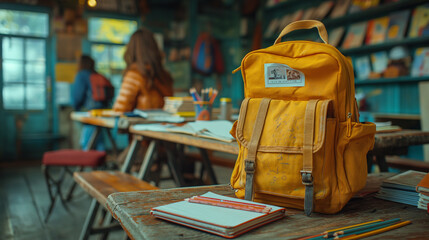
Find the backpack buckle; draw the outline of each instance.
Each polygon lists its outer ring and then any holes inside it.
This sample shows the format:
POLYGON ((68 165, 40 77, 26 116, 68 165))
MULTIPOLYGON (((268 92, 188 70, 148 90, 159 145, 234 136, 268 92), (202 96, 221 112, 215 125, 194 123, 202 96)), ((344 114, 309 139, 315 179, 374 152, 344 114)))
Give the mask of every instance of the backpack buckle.
POLYGON ((255 162, 251 161, 247 159, 245 161, 245 172, 248 173, 254 173, 255 170, 254 165, 255 167, 255 162))
POLYGON ((312 173, 311 171, 307 171, 301 170, 302 182, 303 185, 313 185, 313 180, 312 173))

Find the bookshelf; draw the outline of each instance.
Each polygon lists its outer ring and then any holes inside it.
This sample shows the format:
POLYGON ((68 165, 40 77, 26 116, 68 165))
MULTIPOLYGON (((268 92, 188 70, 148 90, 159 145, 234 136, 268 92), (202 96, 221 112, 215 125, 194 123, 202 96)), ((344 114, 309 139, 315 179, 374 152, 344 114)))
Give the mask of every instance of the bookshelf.
MULTIPOLYGON (((373 113, 380 112, 386 112, 395 116, 402 115, 408 115, 419 116, 420 112, 419 108, 418 87, 419 82, 425 81, 429 81, 429 76, 421 76, 415 77, 408 75, 389 78, 382 77, 369 79, 365 78, 361 79, 355 79, 356 92, 370 93, 374 91, 381 91, 382 93, 375 96, 374 99, 368 101, 371 106, 375 109, 373 113), (394 96, 379 96, 389 94, 394 96)), ((322 21, 326 27, 329 33, 334 29, 340 27, 345 27, 344 39, 348 29, 353 24, 368 21, 382 17, 404 10, 410 10, 412 15, 413 9, 429 2, 428 0, 399 0, 394 2, 384 3, 386 1, 380 0, 378 5, 358 12, 348 13, 340 17, 330 18, 330 12, 322 21)), ((413 57, 414 50, 419 47, 429 47, 429 36, 413 37, 408 37, 408 29, 411 24, 410 18, 407 25, 407 30, 403 39, 369 45, 365 45, 365 43, 358 47, 346 49, 341 49, 341 44, 337 47, 343 54, 352 58, 363 56, 382 51, 388 52, 393 48, 397 46, 402 46, 409 50, 410 56, 413 57)), ((271 6, 265 6, 263 15, 264 25, 264 30, 267 30, 272 20, 298 11, 305 10, 311 7, 317 6, 328 0, 312 0, 308 1, 292 0, 281 2, 271 6)), ((290 40, 303 39, 318 40, 317 32, 305 30, 303 31, 297 31, 287 36, 290 40)), ((278 31, 273 33, 272 36, 264 36, 263 47, 271 46, 283 26, 279 26, 278 31)))

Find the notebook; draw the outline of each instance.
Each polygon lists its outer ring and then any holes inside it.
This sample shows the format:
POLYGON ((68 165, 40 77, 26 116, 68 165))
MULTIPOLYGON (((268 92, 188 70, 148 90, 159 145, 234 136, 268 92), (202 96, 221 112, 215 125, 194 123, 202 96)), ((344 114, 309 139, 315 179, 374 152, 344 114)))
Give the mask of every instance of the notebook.
POLYGON ((219 206, 190 202, 185 200, 157 207, 151 209, 151 214, 156 217, 162 219, 182 225, 222 236, 228 238, 234 238, 252 229, 256 228, 284 217, 285 213, 285 208, 264 204, 257 203, 240 199, 220 195, 210 192, 208 192, 200 196, 204 197, 250 204, 271 208, 268 213, 243 210, 219 206))
POLYGON ((418 191, 416 193, 416 187, 418 183, 422 180, 426 173, 412 170, 407 171, 399 174, 384 180, 381 186, 380 190, 376 195, 377 198, 379 198, 391 201, 417 206, 419 199, 418 191))

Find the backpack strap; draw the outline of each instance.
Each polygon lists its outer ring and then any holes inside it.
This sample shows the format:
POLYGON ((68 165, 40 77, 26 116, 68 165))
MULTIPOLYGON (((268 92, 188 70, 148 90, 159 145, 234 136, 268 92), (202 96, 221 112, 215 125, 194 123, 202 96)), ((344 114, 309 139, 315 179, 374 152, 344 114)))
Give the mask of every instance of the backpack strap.
POLYGON ((307 216, 308 216, 312 213, 313 207, 314 192, 312 171, 313 169, 313 138, 314 134, 315 114, 317 103, 320 100, 309 100, 305 111, 304 128, 303 151, 303 169, 301 170, 302 182, 305 186, 304 211, 307 216))
POLYGON ((255 168, 255 164, 258 146, 264 125, 268 109, 271 99, 267 98, 263 98, 261 101, 256 118, 253 129, 251 138, 248 149, 248 154, 245 160, 246 183, 245 190, 245 200, 253 200, 253 179, 255 168))

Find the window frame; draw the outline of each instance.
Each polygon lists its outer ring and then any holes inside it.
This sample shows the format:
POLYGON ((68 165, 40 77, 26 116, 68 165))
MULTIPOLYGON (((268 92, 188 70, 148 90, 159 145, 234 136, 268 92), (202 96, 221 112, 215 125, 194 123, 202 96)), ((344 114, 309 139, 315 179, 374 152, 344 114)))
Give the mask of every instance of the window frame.
POLYGON ((20 60, 23 64, 23 82, 17 84, 22 84, 24 87, 24 91, 23 108, 5 108, 3 98, 3 89, 6 84, 5 83, 3 77, 3 65, 4 59, 2 58, 3 50, 2 45, 0 48, 0 70, 0 99, 2 104, 0 104, 0 111, 5 113, 7 112, 14 113, 27 112, 40 113, 49 111, 50 107, 49 99, 52 94, 51 88, 52 89, 50 78, 49 79, 51 69, 50 64, 49 46, 51 37, 51 16, 50 11, 48 8, 37 6, 26 7, 24 6, 4 3, 0 3, 0 8, 6 10, 12 11, 29 12, 42 14, 46 14, 48 16, 47 27, 48 31, 46 36, 23 35, 15 34, 10 34, 0 33, 0 43, 3 43, 3 38, 19 38, 23 39, 24 43, 24 58, 20 60), (40 83, 44 88, 45 93, 44 96, 44 107, 39 109, 29 108, 28 109, 26 88, 28 83, 26 76, 25 65, 28 61, 25 56, 26 46, 25 42, 29 39, 44 40, 45 46, 44 52, 45 58, 45 69, 44 80, 40 83))

